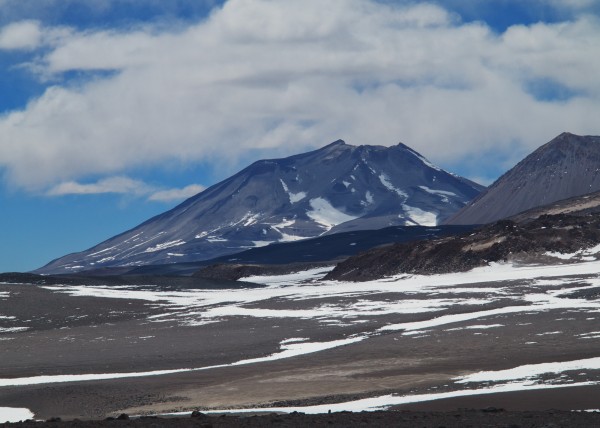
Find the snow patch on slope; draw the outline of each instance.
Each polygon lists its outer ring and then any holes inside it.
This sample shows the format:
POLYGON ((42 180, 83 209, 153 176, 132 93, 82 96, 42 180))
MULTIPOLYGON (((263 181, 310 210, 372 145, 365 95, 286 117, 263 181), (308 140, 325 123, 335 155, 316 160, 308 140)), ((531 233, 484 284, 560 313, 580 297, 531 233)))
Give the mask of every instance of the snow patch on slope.
POLYGON ((393 185, 386 174, 382 173, 378 177, 380 181, 384 186, 385 187, 391 191, 394 192, 404 199, 408 199, 408 195, 404 192, 393 185))
POLYGON ((342 223, 356 219, 357 217, 346 214, 332 206, 325 198, 316 198, 310 200, 311 211, 307 211, 307 216, 328 230, 337 225, 342 223))
POLYGON ((290 202, 293 204, 298 202, 305 198, 307 196, 306 192, 300 192, 296 193, 290 192, 288 187, 285 182, 281 179, 280 180, 280 181, 283 187, 284 191, 288 194, 290 202))
POLYGON ((150 247, 145 250, 146 253, 159 251, 177 246, 184 245, 185 243, 186 242, 180 239, 173 241, 167 242, 160 244, 155 245, 154 247, 150 247))
POLYGON ((428 160, 422 156, 411 150, 409 152, 419 159, 422 163, 431 168, 438 171, 443 172, 443 170, 435 165, 433 164, 428 160))
POLYGON ((442 201, 446 203, 449 202, 448 196, 453 197, 454 197, 458 196, 456 194, 452 192, 434 189, 432 189, 426 186, 419 186, 420 189, 430 194, 432 194, 440 197, 442 201))
POLYGON ((405 212, 406 217, 408 218, 407 225, 414 224, 424 226, 437 226, 437 214, 432 212, 428 212, 405 204, 401 206, 405 212))
POLYGON ((281 223, 276 224, 272 224, 270 227, 281 235, 281 237, 277 242, 290 242, 300 240, 305 238, 305 237, 293 235, 285 232, 283 229, 290 227, 294 225, 296 221, 295 219, 288 220, 284 217, 281 223))

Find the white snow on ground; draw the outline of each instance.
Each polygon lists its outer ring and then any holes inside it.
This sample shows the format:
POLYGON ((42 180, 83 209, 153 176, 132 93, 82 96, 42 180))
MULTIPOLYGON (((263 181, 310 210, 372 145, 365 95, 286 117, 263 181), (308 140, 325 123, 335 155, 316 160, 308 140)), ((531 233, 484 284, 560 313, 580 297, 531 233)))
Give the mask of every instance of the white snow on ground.
POLYGON ((282 275, 260 276, 250 276, 241 278, 238 280, 269 285, 294 285, 309 281, 314 281, 321 278, 330 271, 333 270, 334 266, 329 267, 321 267, 282 275))
POLYGON ((405 215, 411 221, 407 221, 407 225, 415 224, 423 226, 437 226, 437 214, 432 212, 428 212, 415 207, 404 204, 403 203, 402 207, 405 213, 405 215))
POLYGON ((584 261, 593 261, 597 259, 594 256, 600 253, 600 245, 598 245, 593 247, 585 249, 581 249, 573 253, 546 252, 545 255, 552 257, 561 259, 565 260, 569 260, 578 259, 584 261))
POLYGON ((309 201, 312 210, 306 212, 309 218, 310 218, 328 230, 337 225, 342 223, 356 219, 357 217, 346 214, 332 206, 325 198, 314 198, 309 201))
POLYGON ((281 230, 287 228, 288 228, 294 225, 296 221, 295 219, 287 220, 285 217, 281 222, 277 224, 271 224, 270 227, 277 232, 280 233, 281 237, 277 242, 288 242, 300 240, 306 238, 301 236, 291 235, 281 230))
POLYGON ((290 192, 288 187, 286 183, 281 179, 280 180, 284 190, 288 195, 291 204, 292 203, 293 204, 298 202, 305 198, 308 195, 304 192, 302 192, 294 193, 290 192))
POLYGON ((89 254, 90 257, 98 257, 103 253, 110 251, 118 247, 114 246, 113 246, 102 250, 89 254))
POLYGON ((178 246, 185 244, 185 241, 184 241, 180 239, 179 240, 171 241, 160 244, 158 244, 152 247, 148 247, 144 252, 154 252, 178 246))
MULTIPOLYGON (((256 276, 241 278, 245 281, 267 284, 264 288, 225 290, 200 290, 166 291, 130 287, 49 286, 45 288, 74 295, 145 300, 165 307, 182 322, 204 322, 215 318, 219 312, 223 313, 252 315, 260 317, 268 314, 284 317, 302 317, 311 315, 323 319, 339 319, 344 317, 344 310, 353 312, 353 316, 371 317, 375 314, 427 312, 441 311, 451 305, 473 305, 489 303, 501 299, 512 298, 516 303, 512 306, 435 317, 419 322, 393 324, 382 327, 381 331, 407 331, 420 330, 510 313, 546 311, 552 309, 575 309, 600 310, 600 301, 560 297, 565 291, 540 291, 540 287, 556 285, 560 280, 549 280, 543 278, 591 273, 595 274, 600 271, 600 262, 583 263, 554 266, 518 267, 497 264, 463 273, 427 276, 398 276, 394 278, 356 283, 331 281, 318 281, 332 268, 318 268, 292 274, 275 276, 256 276), (347 305, 318 305, 310 310, 275 312, 260 309, 250 310, 243 305, 274 299, 301 300, 335 297, 353 297, 356 301, 347 305), (534 289, 516 294, 505 287, 470 287, 466 285, 489 282, 489 278, 499 281, 522 279, 534 289), (398 299, 390 301, 376 298, 378 294, 395 293, 421 293, 425 299, 398 299), (482 293, 481 298, 460 298, 461 293, 482 293), (441 293, 452 293, 453 299, 439 299, 434 296, 441 293)), ((600 280, 588 279, 589 286, 600 285, 600 280)), ((568 290, 582 289, 587 287, 576 287, 568 290)))
MULTIPOLYGON (((533 384, 529 382, 515 382, 485 388, 460 390, 438 393, 420 394, 401 396, 387 395, 339 403, 309 406, 254 408, 228 409, 205 411, 203 413, 271 413, 275 412, 288 413, 296 411, 311 414, 347 411, 355 412, 385 410, 392 406, 458 397, 490 394, 508 392, 588 386, 598 384, 594 382, 581 382, 570 384, 533 384)), ((189 414, 190 412, 174 413, 171 415, 180 415, 189 414)))
POLYGON ((0 334, 7 333, 13 333, 18 332, 25 331, 29 329, 29 327, 12 327, 4 328, 0 327, 0 334))
POLYGON ((243 226, 246 227, 256 224, 257 222, 260 218, 260 214, 255 214, 249 211, 238 221, 232 224, 231 226, 236 226, 243 223, 243 226))
MULTIPOLYGON (((502 328, 495 316, 517 313, 534 314, 551 310, 565 310, 577 312, 600 312, 600 299, 577 299, 567 295, 572 292, 600 286, 600 261, 548 266, 517 266, 496 263, 467 272, 431 276, 403 275, 360 283, 318 280, 332 268, 319 268, 287 275, 247 277, 243 280, 267 284, 261 288, 226 290, 201 290, 163 291, 149 287, 102 287, 48 286, 44 288, 71 294, 116 298, 141 299, 166 308, 168 313, 160 316, 177 319, 183 324, 216 322, 224 317, 239 316, 273 317, 292 319, 302 317, 315 319, 322 322, 339 323, 348 319, 395 313, 423 313, 423 321, 391 324, 332 342, 310 343, 296 337, 282 341, 280 351, 268 356, 235 362, 231 365, 252 364, 323 351, 334 347, 350 345, 390 331, 417 337, 425 331, 447 326, 467 329, 502 328), (259 303, 273 299, 292 301, 316 299, 315 303, 303 309, 261 309, 259 303), (514 301, 509 306, 482 310, 479 305, 506 299, 514 301), (468 312, 458 314, 435 314, 445 308, 459 306, 468 312), (401 298, 390 298, 390 293, 403 294, 401 298), (347 297, 336 302, 332 297, 347 297), (317 300, 328 299, 326 303, 317 300)), ((455 380, 457 391, 399 397, 390 395, 332 405, 288 408, 305 412, 335 410, 367 410, 398 404, 444 398, 519 390, 566 387, 593 383, 566 383, 542 384, 539 376, 544 374, 554 375, 574 370, 600 370, 600 357, 582 360, 536 364, 496 371, 467 374, 455 380), (477 382, 488 382, 511 381, 505 384, 469 389, 460 389, 477 382)), ((0 386, 18 382, 22 384, 56 382, 96 379, 156 375, 179 372, 179 370, 141 373, 130 373, 79 375, 75 377, 42 377, 0 380, 0 386)), ((185 371, 214 369, 230 365, 181 369, 185 371)), ((579 338, 593 337, 596 332, 582 333, 579 338)), ((283 407, 273 411, 285 411, 283 407)))
POLYGON ((23 408, 0 407, 0 423, 11 422, 18 422, 30 419, 33 419, 34 415, 29 409, 23 408))
POLYGON ((374 316, 393 314, 405 314, 430 312, 442 310, 458 304, 463 305, 478 305, 492 302, 491 300, 473 299, 429 299, 425 300, 404 300, 400 302, 372 301, 361 301, 345 304, 326 304, 312 309, 290 310, 243 308, 236 306, 225 306, 210 308, 201 313, 203 318, 220 318, 228 316, 240 316, 262 318, 296 318, 329 320, 333 318, 354 318, 367 315, 374 316))
POLYGON ((378 177, 381 183, 389 190, 395 193, 401 197, 406 200, 408 196, 405 192, 397 188, 392 184, 387 175, 382 173, 378 177))
POLYGON ((89 374, 69 375, 51 375, 16 378, 0 379, 0 387, 34 385, 56 383, 63 383, 85 381, 130 378, 165 375, 186 372, 207 370, 265 362, 279 360, 304 355, 335 348, 364 340, 365 336, 356 336, 344 339, 326 342, 314 342, 290 343, 288 339, 280 343, 281 351, 267 356, 237 361, 229 364, 222 364, 197 368, 189 368, 140 372, 116 373, 89 374))
POLYGON ((292 338, 286 339, 280 342, 281 344, 282 345, 292 343, 301 342, 305 342, 310 339, 306 338, 299 337, 297 338, 292 338))
POLYGON ((505 326, 502 324, 486 324, 482 325, 472 325, 463 327, 453 328, 445 330, 446 331, 456 331, 468 329, 486 329, 502 327, 505 326))
POLYGON ((431 194, 443 196, 457 196, 455 193, 447 191, 432 189, 426 186, 419 186, 421 189, 431 194))
POLYGON ((600 331, 596 331, 592 332, 579 334, 577 336, 581 339, 595 339, 600 338, 600 331))
MULTIPOLYGON (((402 330, 406 331, 417 330, 421 330, 439 326, 478 319, 498 315, 524 312, 529 313, 533 312, 546 311, 552 309, 582 309, 586 308, 595 309, 600 309, 600 302, 589 301, 584 299, 560 299, 544 294, 549 298, 537 300, 533 305, 510 306, 494 309, 460 314, 446 315, 424 321, 393 324, 382 327, 380 331, 397 331, 402 330)), ((524 296, 525 304, 529 296, 524 296)), ((537 297, 541 295, 531 295, 537 297)))
POLYGON ((412 154, 420 160, 427 166, 438 171, 443 172, 443 170, 435 165, 433 164, 428 160, 422 156, 421 156, 415 152, 411 151, 412 154))
POLYGON ((558 374, 575 370, 600 370, 600 357, 590 358, 571 361, 534 364, 530 364, 504 370, 492 371, 483 371, 456 378, 456 383, 462 384, 467 383, 482 382, 516 381, 527 380, 531 380, 545 374, 558 374))

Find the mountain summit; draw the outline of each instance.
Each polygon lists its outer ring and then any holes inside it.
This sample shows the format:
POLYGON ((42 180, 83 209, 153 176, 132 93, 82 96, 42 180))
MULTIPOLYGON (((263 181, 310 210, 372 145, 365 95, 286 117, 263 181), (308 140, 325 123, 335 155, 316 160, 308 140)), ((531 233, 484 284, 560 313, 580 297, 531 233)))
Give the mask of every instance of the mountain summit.
POLYGON ((147 221, 131 230, 110 239, 86 251, 63 256, 37 271, 41 273, 62 273, 118 266, 133 266, 205 260, 276 242, 292 241, 342 231, 376 229, 394 225, 436 225, 457 211, 484 188, 464 178, 450 174, 435 166, 418 153, 403 144, 391 147, 375 146, 353 146, 339 140, 318 150, 285 158, 258 161, 231 177, 209 188, 172 209, 147 221))
POLYGON ((445 222, 447 224, 479 224, 490 223, 530 209, 565 199, 582 195, 600 190, 600 136, 580 136, 565 132, 540 147, 503 175, 469 204, 445 222))

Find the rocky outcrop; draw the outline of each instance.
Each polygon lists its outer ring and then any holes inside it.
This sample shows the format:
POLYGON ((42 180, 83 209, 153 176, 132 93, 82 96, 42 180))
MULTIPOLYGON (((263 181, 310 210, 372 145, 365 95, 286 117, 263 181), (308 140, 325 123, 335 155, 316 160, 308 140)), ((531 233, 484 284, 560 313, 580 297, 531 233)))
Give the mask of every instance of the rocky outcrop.
POLYGON ((600 214, 596 213, 580 216, 567 214, 545 215, 521 224, 508 220, 503 220, 476 230, 469 234, 433 240, 396 244, 386 248, 374 249, 350 258, 338 265, 324 279, 359 281, 370 280, 403 273, 416 274, 436 274, 465 271, 494 262, 523 260, 540 262, 549 261, 567 262, 598 257, 595 252, 585 252, 584 250, 600 244, 600 214), (570 259, 559 254, 572 254, 570 259))

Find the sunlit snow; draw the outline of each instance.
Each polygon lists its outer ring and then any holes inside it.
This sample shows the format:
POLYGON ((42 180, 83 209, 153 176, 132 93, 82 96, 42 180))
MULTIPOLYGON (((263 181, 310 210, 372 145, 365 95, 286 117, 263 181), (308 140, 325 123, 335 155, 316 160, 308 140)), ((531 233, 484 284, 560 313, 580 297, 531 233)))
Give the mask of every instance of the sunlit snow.
POLYGON ((26 420, 31 419, 35 416, 28 408, 24 408, 0 407, 0 423, 11 422, 18 422, 26 420))
POLYGON ((405 200, 409 197, 408 196, 405 192, 397 188, 392 184, 387 175, 382 173, 378 177, 381 183, 389 190, 395 193, 399 196, 405 200))
POLYGON ((307 196, 306 192, 300 192, 296 193, 290 192, 288 187, 285 182, 281 179, 280 180, 284 190, 288 195, 291 204, 292 203, 293 204, 298 202, 305 198, 307 196))
POLYGON ((437 214, 432 212, 428 212, 416 207, 408 206, 410 205, 403 204, 402 207, 404 211, 405 215, 410 221, 407 220, 407 225, 414 224, 424 226, 437 226, 437 214))
POLYGON ((185 243, 185 241, 178 239, 180 240, 171 241, 160 244, 158 244, 152 247, 147 248, 144 252, 154 252, 182 245, 186 244, 185 243))
POLYGON ((310 200, 310 205, 312 209, 306 213, 310 218, 328 230, 337 225, 342 223, 356 219, 358 217, 349 215, 335 208, 324 198, 315 198, 310 200))

